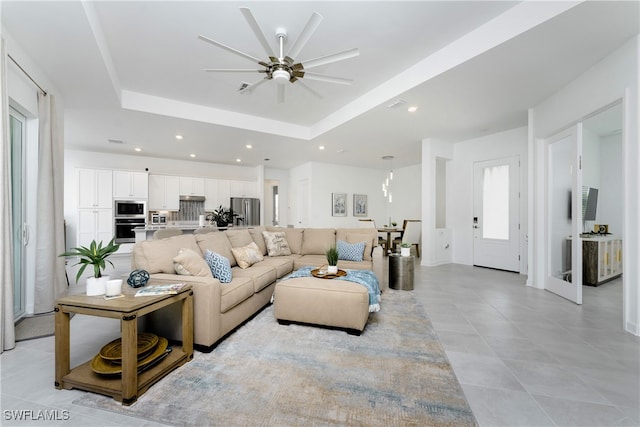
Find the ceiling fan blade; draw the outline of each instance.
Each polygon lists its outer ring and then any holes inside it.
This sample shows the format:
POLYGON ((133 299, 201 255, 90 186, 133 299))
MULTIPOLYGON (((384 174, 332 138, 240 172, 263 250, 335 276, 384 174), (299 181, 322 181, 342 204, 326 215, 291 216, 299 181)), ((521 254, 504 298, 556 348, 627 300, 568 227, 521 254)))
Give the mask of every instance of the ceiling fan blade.
POLYGON ((216 41, 204 36, 200 35, 199 34, 198 38, 209 43, 245 58, 262 65, 263 64, 261 60, 250 55, 228 46, 216 41))
POLYGON ((308 61, 302 61, 302 65, 304 69, 308 69, 319 66, 348 59, 359 55, 359 51, 357 47, 349 50, 316 58, 308 61))
POLYGON ((309 20, 303 30, 298 37, 286 55, 291 58, 296 58, 318 27, 324 17, 317 12, 313 12, 309 20))
POLYGON ((279 104, 284 103, 284 99, 285 85, 283 84, 278 84, 277 93, 277 101, 279 104))
POLYGON ((249 69, 204 69, 204 71, 209 72, 258 72, 265 73, 266 71, 267 70, 249 69))
POLYGON ((304 78, 309 80, 313 80, 346 85, 351 85, 354 81, 351 79, 336 77, 329 76, 320 74, 305 72, 304 74, 304 78))
POLYGON ((250 9, 245 7, 241 7, 240 10, 260 43, 267 54, 268 57, 275 57, 274 53, 263 32, 261 28, 257 22, 250 9))
POLYGON ((245 87, 245 88, 238 91, 240 93, 252 93, 253 89, 264 83, 269 80, 267 78, 263 78, 255 83, 249 85, 245 87))
POLYGON ((300 80, 297 80, 293 83, 297 85, 298 85, 306 90, 312 94, 319 99, 320 99, 324 98, 317 92, 305 84, 300 80))

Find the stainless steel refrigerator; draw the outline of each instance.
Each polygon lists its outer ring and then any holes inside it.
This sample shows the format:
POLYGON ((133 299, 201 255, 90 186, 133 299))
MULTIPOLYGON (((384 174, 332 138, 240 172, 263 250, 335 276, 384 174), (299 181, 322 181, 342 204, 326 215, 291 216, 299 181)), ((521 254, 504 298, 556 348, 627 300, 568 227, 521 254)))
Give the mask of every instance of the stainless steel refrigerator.
POLYGON ((234 215, 234 225, 239 226, 260 226, 260 200, 256 198, 244 198, 232 197, 230 200, 230 207, 234 215))

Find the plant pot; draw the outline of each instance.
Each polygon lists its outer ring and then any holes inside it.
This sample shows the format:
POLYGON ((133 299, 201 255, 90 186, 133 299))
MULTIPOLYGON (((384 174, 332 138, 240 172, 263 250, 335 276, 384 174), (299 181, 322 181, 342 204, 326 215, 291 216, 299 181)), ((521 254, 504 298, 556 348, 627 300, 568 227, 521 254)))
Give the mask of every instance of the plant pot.
POLYGON ((401 256, 406 257, 410 256, 411 247, 410 249, 410 247, 404 248, 406 247, 401 247, 401 256))
POLYGON ((336 266, 328 266, 327 269, 327 273, 330 274, 337 274, 338 270, 338 267, 336 266))
POLYGON ((86 295, 91 296, 104 295, 106 290, 106 283, 109 279, 109 276, 103 276, 99 278, 91 277, 87 278, 86 285, 86 295))

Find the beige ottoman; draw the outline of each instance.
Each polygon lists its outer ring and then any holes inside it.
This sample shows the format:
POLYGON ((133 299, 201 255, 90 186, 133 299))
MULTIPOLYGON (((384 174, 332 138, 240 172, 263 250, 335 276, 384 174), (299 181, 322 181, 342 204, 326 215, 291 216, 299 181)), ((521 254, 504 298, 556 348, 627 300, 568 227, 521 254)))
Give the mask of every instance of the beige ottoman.
POLYGON ((274 300, 274 315, 280 324, 288 324, 292 322, 321 325, 346 329, 349 334, 360 335, 364 328, 368 319, 369 311, 369 297, 367 288, 359 284, 342 280, 321 279, 312 277, 299 277, 278 282, 275 287, 274 300))

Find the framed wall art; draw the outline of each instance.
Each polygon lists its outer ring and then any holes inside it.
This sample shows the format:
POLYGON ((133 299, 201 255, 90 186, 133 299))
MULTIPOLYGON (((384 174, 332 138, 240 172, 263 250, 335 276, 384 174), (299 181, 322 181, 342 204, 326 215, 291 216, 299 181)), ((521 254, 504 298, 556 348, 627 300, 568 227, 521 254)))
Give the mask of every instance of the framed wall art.
POLYGON ((367 195, 361 194, 353 194, 353 217, 364 217, 368 216, 367 195))
POLYGON ((347 193, 332 193, 332 216, 347 216, 347 193))

